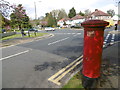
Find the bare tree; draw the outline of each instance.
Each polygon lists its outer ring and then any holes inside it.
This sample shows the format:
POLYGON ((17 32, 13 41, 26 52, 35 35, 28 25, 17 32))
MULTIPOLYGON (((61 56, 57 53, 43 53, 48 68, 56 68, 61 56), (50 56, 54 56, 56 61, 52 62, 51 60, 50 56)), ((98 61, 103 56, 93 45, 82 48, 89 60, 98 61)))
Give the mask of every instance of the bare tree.
POLYGON ((67 15, 64 9, 56 9, 58 10, 53 10, 51 11, 52 15, 56 20, 60 20, 60 19, 68 17, 67 16, 67 15))
POLYGON ((107 13, 112 16, 110 17, 112 17, 115 15, 115 11, 111 9, 110 9, 106 11, 108 12, 107 13))

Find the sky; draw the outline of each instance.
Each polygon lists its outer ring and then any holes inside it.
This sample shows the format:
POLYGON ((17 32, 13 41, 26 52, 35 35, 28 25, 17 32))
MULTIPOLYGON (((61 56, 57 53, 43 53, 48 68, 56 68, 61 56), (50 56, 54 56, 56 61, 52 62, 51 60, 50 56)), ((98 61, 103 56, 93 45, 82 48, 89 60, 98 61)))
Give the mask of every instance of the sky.
POLYGON ((107 12, 107 10, 111 9, 115 11, 116 14, 118 14, 118 8, 116 3, 114 2, 117 0, 4 0, 10 2, 10 4, 14 4, 19 5, 17 4, 22 4, 23 6, 26 10, 27 15, 32 19, 36 18, 35 17, 35 6, 34 1, 36 4, 37 17, 44 16, 45 16, 45 13, 49 12, 48 13, 53 10, 60 9, 65 9, 66 13, 68 14, 70 9, 73 7, 75 8, 77 14, 78 12, 79 14, 79 10, 80 11, 84 12, 87 9, 91 10, 91 12, 94 12, 95 9, 98 9, 102 11, 107 12))

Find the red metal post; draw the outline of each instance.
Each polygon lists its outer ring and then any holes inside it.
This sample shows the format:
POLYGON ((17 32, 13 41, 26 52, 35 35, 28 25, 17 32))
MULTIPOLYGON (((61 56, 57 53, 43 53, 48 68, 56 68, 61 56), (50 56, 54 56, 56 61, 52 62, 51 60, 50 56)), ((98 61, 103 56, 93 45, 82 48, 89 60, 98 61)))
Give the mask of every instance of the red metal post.
POLYGON ((101 60, 102 54, 103 42, 104 38, 103 38, 105 26, 107 26, 109 23, 105 21, 101 20, 89 20, 87 21, 86 21, 81 24, 84 28, 84 44, 83 59, 83 68, 82 73, 85 77, 92 78, 98 78, 100 76, 100 72, 101 60))

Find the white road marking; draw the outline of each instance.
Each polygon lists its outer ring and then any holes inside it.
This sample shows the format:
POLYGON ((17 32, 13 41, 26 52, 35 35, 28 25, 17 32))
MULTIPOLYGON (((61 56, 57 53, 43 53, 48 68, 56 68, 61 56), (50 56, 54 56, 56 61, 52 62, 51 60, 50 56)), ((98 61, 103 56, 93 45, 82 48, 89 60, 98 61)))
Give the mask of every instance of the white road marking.
POLYGON ((78 35, 78 34, 74 35, 72 36, 74 37, 78 35))
POLYGON ((105 46, 106 45, 103 45, 103 49, 105 46))
POLYGON ((5 57, 0 59, 0 61, 3 60, 16 56, 18 56, 18 55, 26 53, 30 51, 31 50, 27 50, 16 54, 5 57))
POLYGON ((107 39, 104 40, 107 41, 107 39))
POLYGON ((69 38, 68 36, 67 38, 66 38, 59 40, 53 42, 48 44, 49 45, 50 45, 63 41, 69 38))
POLYGON ((115 34, 112 34, 112 39, 116 38, 115 37, 115 34))
POLYGON ((107 35, 103 43, 104 44, 103 47, 105 47, 107 42, 110 35, 111 34, 107 34, 107 35))
POLYGON ((110 43, 111 45, 114 44, 115 34, 112 34, 112 38, 110 43))
POLYGON ((106 44, 106 42, 102 42, 105 44, 106 44))
POLYGON ((76 34, 80 34, 82 33, 78 33, 76 34))
POLYGON ((1 49, 12 47, 16 45, 9 45, 11 46, 1 47, 0 49, 1 49))
POLYGON ((82 33, 78 33, 74 35, 72 36, 74 37, 81 34, 82 33))
POLYGON ((76 33, 71 33, 74 34, 76 33))

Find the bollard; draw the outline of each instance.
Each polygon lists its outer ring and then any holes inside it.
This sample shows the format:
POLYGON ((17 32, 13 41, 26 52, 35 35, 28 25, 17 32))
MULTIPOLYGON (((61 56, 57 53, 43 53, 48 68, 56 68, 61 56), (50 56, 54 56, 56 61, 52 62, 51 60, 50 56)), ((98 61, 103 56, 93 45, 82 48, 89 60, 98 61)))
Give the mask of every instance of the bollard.
POLYGON ((28 30, 28 35, 30 38, 30 32, 28 30))
POLYGON ((36 36, 36 31, 34 31, 34 35, 36 36))
POLYGON ((104 38, 103 38, 105 26, 107 26, 109 23, 105 21, 101 20, 90 20, 86 21, 81 24, 84 28, 84 44, 83 59, 83 63, 82 76, 83 74, 82 80, 82 84, 85 89, 94 88, 96 88, 96 86, 98 79, 100 76, 100 72, 101 62, 102 54, 103 42, 104 38))

